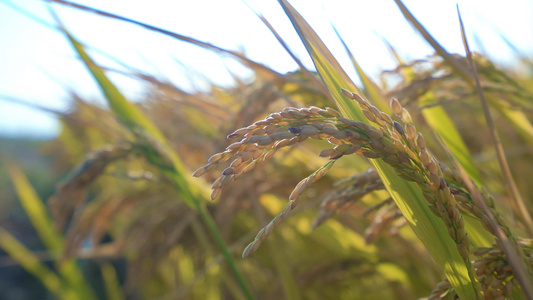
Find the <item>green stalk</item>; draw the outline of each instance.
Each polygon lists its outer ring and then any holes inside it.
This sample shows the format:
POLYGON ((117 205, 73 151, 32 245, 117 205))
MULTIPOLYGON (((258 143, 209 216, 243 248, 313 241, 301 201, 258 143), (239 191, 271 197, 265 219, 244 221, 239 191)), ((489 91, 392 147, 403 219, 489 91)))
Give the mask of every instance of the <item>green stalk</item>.
POLYGON ((227 261, 229 266, 231 270, 234 274, 244 294, 247 299, 253 299, 251 291, 248 287, 246 281, 242 275, 239 271, 227 247, 224 242, 212 217, 205 207, 205 204, 199 204, 197 209, 214 237, 217 243, 220 247, 224 257, 231 257, 232 259, 227 261))
MULTIPOLYGON (((205 227, 200 224, 199 220, 193 219, 191 222, 191 228, 198 240, 200 244, 206 251, 209 257, 206 261, 214 261, 211 263, 208 262, 206 271, 204 276, 209 273, 208 269, 212 267, 213 262, 219 261, 218 257, 209 249, 213 249, 212 243, 209 240, 205 232, 205 227)), ((238 286, 239 284, 234 281, 234 278, 223 276, 222 279, 232 296, 236 299, 240 300, 245 299, 245 297, 242 291, 238 286)))

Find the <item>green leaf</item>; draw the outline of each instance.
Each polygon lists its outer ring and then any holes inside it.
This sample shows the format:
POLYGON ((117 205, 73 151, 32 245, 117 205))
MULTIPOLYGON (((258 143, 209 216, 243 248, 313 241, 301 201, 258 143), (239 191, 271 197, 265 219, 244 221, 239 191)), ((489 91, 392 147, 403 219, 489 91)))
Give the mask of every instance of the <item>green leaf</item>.
POLYGON ((0 226, 0 246, 13 260, 17 262, 27 271, 37 277, 48 290, 56 295, 60 298, 65 294, 62 290, 62 282, 59 276, 39 261, 38 257, 36 256, 28 249, 7 231, 0 226))
MULTIPOLYGON (((9 164, 8 169, 9 173, 19 200, 29 219, 41 239, 49 251, 54 255, 59 256, 63 250, 63 237, 55 231, 55 227, 46 207, 22 171, 14 164, 9 164)), ((62 280, 69 285, 69 290, 75 294, 78 299, 96 299, 95 295, 76 263, 75 259, 65 259, 58 267, 62 280)), ((8 245, 19 248, 23 245, 17 245, 9 241, 9 237, 6 237, 8 245)), ((40 267, 34 267, 40 270, 40 267)), ((44 279, 39 277, 41 281, 44 279)))
MULTIPOLYGON (((438 133, 445 143, 455 155, 458 161, 465 170, 470 178, 479 186, 481 185, 481 176, 473 161, 470 153, 454 124, 446 111, 440 106, 430 106, 422 109, 422 113, 427 123, 434 131, 438 133)), ((423 107, 435 104, 435 100, 432 92, 428 92, 422 96, 418 104, 423 107)))
POLYGON ((121 288, 119 280, 117 275, 115 269, 112 264, 108 263, 103 263, 101 266, 101 270, 107 298, 109 300, 121 300, 126 299, 121 288))
POLYGON ((43 202, 37 194, 22 171, 14 164, 10 164, 8 167, 9 174, 19 200, 30 221, 37 232, 40 238, 49 250, 59 250, 62 246, 62 238, 54 229, 54 224, 43 202))
POLYGON ((380 89, 367 75, 359 64, 346 44, 336 29, 334 28, 335 32, 343 45, 361 81, 364 87, 365 91, 369 96, 371 102, 375 105, 382 111, 390 115, 391 110, 380 89))
MULTIPOLYGON (((472 282, 469 277, 469 268, 465 263, 458 251, 455 244, 448 234, 447 229, 441 220, 434 215, 429 209, 426 201, 422 195, 420 189, 414 184, 401 179, 390 166, 379 160, 372 161, 385 185, 406 219, 438 264, 443 270, 452 285, 462 299, 477 299, 477 292, 479 288, 476 282, 472 282)), ((340 92, 342 88, 362 94, 355 86, 326 47, 306 22, 286 0, 279 0, 281 5, 291 20, 312 58, 317 70, 336 102, 343 116, 359 121, 365 120, 361 111, 353 102, 343 97, 340 92)))

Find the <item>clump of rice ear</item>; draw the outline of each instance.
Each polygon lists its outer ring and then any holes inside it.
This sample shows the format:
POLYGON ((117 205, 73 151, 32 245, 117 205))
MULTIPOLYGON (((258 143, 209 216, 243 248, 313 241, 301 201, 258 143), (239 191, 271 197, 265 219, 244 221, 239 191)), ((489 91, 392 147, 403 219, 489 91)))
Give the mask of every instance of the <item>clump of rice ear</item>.
MULTIPOLYGON (((477 281, 474 270, 469 259, 470 239, 464 228, 464 220, 458 208, 456 200, 442 174, 436 159, 427 151, 425 141, 415 128, 410 113, 401 105, 397 99, 392 99, 391 107, 396 116, 401 119, 405 127, 398 122, 388 123, 389 118, 384 117, 385 114, 367 101, 359 99, 353 92, 350 99, 355 99, 363 110, 367 119, 371 122, 378 124, 381 135, 372 136, 371 146, 378 157, 394 168, 399 176, 409 181, 415 182, 421 189, 430 206, 431 211, 442 220, 449 229, 449 234, 456 244, 457 248, 467 267, 470 278, 473 282, 477 281), (388 144, 387 151, 383 151, 388 144)), ((345 95, 351 93, 348 91, 342 91, 345 95)))
POLYGON ((333 190, 328 194, 322 202, 319 212, 312 224, 313 229, 319 226, 334 215, 357 202, 366 195, 374 191, 386 189, 375 169, 369 168, 368 170, 360 174, 341 180, 334 184, 333 190))
POLYGON ((64 230, 67 220, 78 206, 85 202, 87 197, 86 190, 89 185, 104 172, 105 168, 111 163, 117 160, 122 159, 132 153, 134 147, 130 144, 122 144, 118 145, 110 145, 98 151, 90 153, 84 161, 67 176, 67 179, 57 185, 55 194, 49 198, 48 202, 51 212, 55 219, 58 231, 64 230))
MULTIPOLYGON (((342 93, 357 101, 370 121, 380 125, 379 129, 366 124, 341 117, 339 113, 332 109, 303 108, 299 109, 289 107, 249 126, 245 130, 239 129, 229 135, 231 137, 241 137, 241 141, 232 144, 223 152, 212 156, 207 164, 194 172, 194 176, 200 176, 211 170, 223 160, 233 160, 230 166, 223 170, 222 174, 213 185, 212 199, 216 198, 220 195, 221 189, 229 180, 225 180, 226 176, 238 177, 250 165, 254 165, 270 151, 302 142, 309 138, 326 139, 336 147, 323 151, 319 155, 334 160, 353 153, 372 159, 382 159, 395 168, 401 177, 420 184, 432 205, 438 206, 434 209, 446 223, 457 230, 451 233, 465 259, 468 257, 469 239, 462 229, 462 218, 453 203, 455 203, 445 181, 439 180, 440 169, 426 150, 420 159, 421 150, 425 150, 425 144, 413 125, 410 115, 397 101, 392 101, 394 109, 407 125, 405 128, 365 100, 356 94, 343 90, 342 93), (422 142, 418 146, 417 141, 422 142)), ((324 174, 331 165, 327 165, 299 183, 289 197, 291 202, 290 209, 297 205, 300 196, 305 188, 324 174)), ((245 253, 250 254, 267 235, 263 230, 245 253)), ((288 211, 283 210, 283 217, 288 211)), ((268 224, 266 228, 274 227, 268 224)))
MULTIPOLYGON (((194 172, 194 176, 202 176, 224 161, 231 161, 230 166, 225 168, 213 185, 212 199, 217 198, 224 186, 254 168, 259 162, 271 157, 277 149, 303 142, 309 138, 318 139, 326 139, 335 146, 320 153, 321 157, 329 157, 332 161, 298 183, 289 197, 289 202, 280 213, 266 226, 258 234, 252 243, 246 248, 242 256, 246 256, 257 250, 262 241, 283 221, 297 204, 304 190, 313 182, 323 176, 335 161, 345 155, 354 154, 371 159, 381 159, 394 168, 400 177, 416 183, 421 189, 430 206, 431 211, 441 218, 448 228, 450 237, 455 241, 458 250, 465 262, 472 280, 476 281, 474 269, 469 261, 470 249, 470 240, 464 228, 464 220, 458 208, 474 210, 468 202, 468 195, 462 195, 448 185, 437 159, 430 154, 426 147, 425 139, 412 123, 412 118, 408 111, 394 98, 391 102, 392 109, 405 125, 401 125, 357 94, 342 89, 344 95, 358 102, 368 120, 377 124, 378 128, 342 117, 338 112, 330 108, 300 108, 288 107, 243 129, 239 129, 228 136, 234 138, 239 137, 241 140, 228 146, 224 152, 213 155, 207 164, 194 172)), ((482 219, 482 214, 473 213, 482 219)))

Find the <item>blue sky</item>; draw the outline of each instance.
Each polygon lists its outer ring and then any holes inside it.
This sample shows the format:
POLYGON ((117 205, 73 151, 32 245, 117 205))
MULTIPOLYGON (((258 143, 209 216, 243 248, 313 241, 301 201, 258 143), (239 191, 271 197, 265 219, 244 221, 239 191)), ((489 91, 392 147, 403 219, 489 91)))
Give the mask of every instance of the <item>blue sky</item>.
MULTIPOLYGON (((0 38, 4 47, 0 47, 0 136, 26 136, 52 138, 58 133, 59 124, 53 115, 5 100, 5 95, 64 112, 69 110, 68 90, 72 89, 93 101, 102 102, 102 97, 96 85, 61 34, 45 25, 53 23, 44 2, 39 0, 0 1, 0 38), (36 22, 13 8, 12 4, 46 23, 36 22)), ((281 47, 269 31, 254 14, 250 7, 261 13, 269 20, 307 67, 312 68, 312 63, 290 23, 276 1, 226 0, 198 0, 194 1, 168 0, 140 1, 103 0, 77 2, 134 19, 225 48, 242 51, 250 58, 281 72, 293 71, 297 66, 281 47)), ((245 78, 252 73, 231 59, 221 57, 205 50, 135 26, 59 5, 52 5, 68 28, 77 38, 94 49, 91 54, 104 65, 121 69, 114 61, 100 54, 99 50, 134 67, 188 89, 204 88, 209 81, 230 86, 232 80, 228 70, 245 78)), ((363 1, 359 0, 292 0, 291 4, 302 14, 325 42, 353 79, 357 78, 330 24, 335 26, 365 70, 376 77, 381 70, 394 68, 394 63, 383 41, 387 40, 407 59, 421 58, 432 53, 431 48, 420 38, 403 18, 392 0, 363 1)), ((533 1, 519 0, 505 1, 438 1, 404 0, 405 4, 448 51, 464 54, 456 13, 456 3, 459 3, 473 49, 484 53, 500 63, 510 65, 515 56, 498 35, 502 34, 524 54, 530 57, 533 52, 533 1)), ((142 99, 144 83, 112 73, 112 78, 129 98, 136 100, 142 99)))

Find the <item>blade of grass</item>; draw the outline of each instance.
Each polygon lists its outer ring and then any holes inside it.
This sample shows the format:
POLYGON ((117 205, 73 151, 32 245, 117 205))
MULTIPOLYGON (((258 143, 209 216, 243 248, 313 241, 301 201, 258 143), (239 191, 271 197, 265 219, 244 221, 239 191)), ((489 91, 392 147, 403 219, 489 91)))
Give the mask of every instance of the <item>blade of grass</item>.
POLYGON ((377 85, 370 79, 356 60, 353 54, 344 41, 335 27, 333 27, 334 31, 341 42, 351 61, 363 85, 366 92, 367 92, 372 103, 377 106, 380 110, 390 115, 391 110, 381 91, 377 85))
POLYGON ((2 227, 0 227, 0 246, 11 258, 17 262, 27 271, 37 277, 48 290, 56 295, 61 299, 66 294, 62 289, 62 282, 59 276, 39 261, 39 260, 33 253, 2 227))
POLYGON ((257 13, 256 14, 260 19, 274 35, 278 41, 295 62, 297 63, 299 67, 304 73, 309 80, 317 86, 323 94, 329 97, 330 96, 325 87, 321 82, 317 80, 315 76, 309 71, 290 49, 283 39, 268 21, 265 17, 257 13))
POLYGON ((500 139, 490 112, 489 106, 484 94, 472 55, 472 54, 469 48, 463 22, 458 7, 457 7, 463 42, 466 54, 471 67, 478 93, 482 106, 487 125, 490 131, 492 142, 497 155, 499 166, 502 171, 507 189, 517 206, 521 216, 527 227, 529 234, 533 235, 533 221, 530 215, 514 180, 504 152, 503 146, 500 139))
POLYGON ((229 55, 235 58, 250 68, 258 72, 274 78, 282 77, 282 75, 263 65, 247 58, 243 55, 235 51, 227 50, 205 42, 186 36, 182 35, 166 30, 141 22, 114 14, 110 13, 87 6, 82 5, 67 1, 59 0, 50 0, 51 1, 63 5, 72 7, 99 15, 137 25, 143 28, 169 36, 184 42, 192 44, 220 54, 229 55))
MULTIPOLYGON (((411 13, 403 3, 401 0, 394 0, 407 20, 417 29, 440 56, 444 58, 461 77, 469 84, 476 87, 476 80, 474 77, 472 72, 464 65, 450 55, 429 33, 418 21, 411 13)), ((533 236, 533 221, 527 210, 521 209, 526 207, 515 185, 513 180, 506 180, 506 188, 517 209, 515 209, 515 213, 520 216, 530 236, 533 236)), ((498 103, 498 99, 488 98, 496 108, 502 107, 498 103)), ((511 121, 514 127, 518 126, 522 128, 522 124, 515 123, 513 119, 507 116, 506 118, 511 121)), ((506 176, 507 170, 501 169, 505 179, 509 177, 506 176)), ((506 110, 499 109, 502 114, 506 114, 506 110)), ((528 118, 522 118, 521 121, 526 120, 528 118)), ((495 151, 499 151, 497 147, 495 151)), ((520 114, 520 111, 515 113, 520 114)))
POLYGON ((37 110, 57 116, 64 117, 62 118, 68 117, 68 114, 37 104, 23 99, 7 95, 4 95, 0 94, 0 100, 8 102, 26 106, 33 109, 37 110))
POLYGON ((101 269, 103 280, 105 287, 106 296, 108 300, 121 300, 126 299, 121 288, 115 269, 112 264, 108 263, 101 264, 101 269))
POLYGON ((533 126, 530 122, 528 118, 522 111, 510 108, 502 103, 491 103, 501 114, 517 132, 521 137, 531 145, 533 145, 533 126))
POLYGON ((8 171, 20 203, 28 216, 30 221, 37 232, 40 238, 49 250, 59 250, 62 246, 62 238, 54 231, 54 224, 48 213, 46 207, 33 188, 26 177, 18 167, 11 162, 8 167, 8 171))
MULTIPOLYGON (((63 239, 55 230, 54 224, 43 202, 37 194, 22 171, 15 165, 15 164, 11 163, 7 167, 18 198, 30 221, 48 250, 59 255, 63 248, 63 239)), ((68 259, 58 264, 58 269, 61 276, 65 281, 69 283, 71 290, 77 295, 78 299, 96 299, 95 295, 85 279, 81 271, 78 267, 74 259, 68 259)))
POLYGON ((430 127, 441 136, 446 144, 457 157, 459 162, 465 170, 470 178, 472 178, 477 185, 482 184, 481 176, 473 161, 471 154, 450 117, 441 105, 434 105, 436 102, 433 92, 427 91, 419 100, 419 106, 423 107, 422 112, 424 118, 430 127))
MULTIPOLYGON (((475 279, 470 279, 469 271, 473 267, 466 265, 455 244, 449 236, 443 222, 430 212, 426 202, 417 186, 398 177, 392 168, 381 161, 374 160, 373 162, 390 194, 417 235, 442 269, 457 292, 462 299, 477 299, 480 288, 475 279)), ((343 88, 362 94, 351 81, 335 59, 316 34, 305 21, 286 0, 278 0, 289 17, 313 60, 316 68, 336 102, 344 117, 363 122, 365 119, 360 109, 352 102, 341 96, 340 88, 343 88)))
MULTIPOLYGON (((253 299, 252 294, 243 276, 237 268, 236 264, 221 236, 215 223, 212 217, 206 208, 204 199, 198 185, 188 180, 185 174, 191 174, 186 169, 177 153, 172 150, 167 140, 159 130, 135 105, 128 101, 89 56, 85 51, 84 47, 70 34, 62 24, 57 16, 51 9, 51 12, 59 26, 98 84, 104 94, 111 109, 124 124, 134 133, 138 133, 139 130, 143 131, 150 135, 158 144, 170 159, 173 164, 168 168, 162 169, 163 174, 173 182, 180 197, 193 209, 198 210, 207 226, 221 250, 231 270, 238 281, 244 294, 246 295, 247 299, 253 299)), ((149 160, 156 163, 160 159, 154 149, 146 149, 150 151, 147 156, 149 160)))
POLYGON ((387 46, 390 52, 396 61, 398 66, 400 66, 400 74, 402 74, 403 78, 408 81, 412 80, 414 77, 414 71, 412 68, 408 68, 404 67, 406 66, 405 62, 394 47, 385 39, 383 39, 383 41, 387 46))
POLYGON ((394 0, 404 16, 415 28, 434 49, 437 53, 447 61, 459 75, 470 82, 472 78, 469 70, 465 66, 455 59, 437 42, 425 28, 410 12, 401 0, 394 0))
POLYGON ((21 7, 15 4, 11 1, 2 1, 2 5, 6 6, 19 13, 25 16, 31 20, 41 25, 51 29, 57 29, 55 26, 49 23, 45 20, 29 12, 28 10, 21 7))

